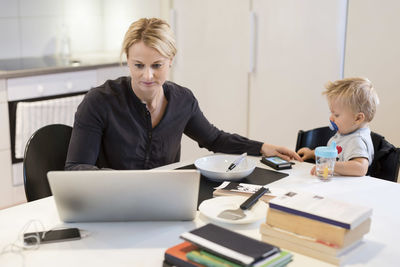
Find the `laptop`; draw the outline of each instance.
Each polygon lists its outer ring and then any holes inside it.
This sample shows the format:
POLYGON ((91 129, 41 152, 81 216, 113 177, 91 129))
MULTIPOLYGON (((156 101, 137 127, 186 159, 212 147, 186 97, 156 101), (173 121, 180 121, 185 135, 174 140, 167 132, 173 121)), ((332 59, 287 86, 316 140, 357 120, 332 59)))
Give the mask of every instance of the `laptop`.
POLYGON ((96 171, 51 171, 47 174, 51 190, 53 194, 60 218, 63 222, 91 222, 114 221, 160 221, 183 220, 193 220, 196 214, 200 180, 200 172, 196 170, 100 170, 96 171))

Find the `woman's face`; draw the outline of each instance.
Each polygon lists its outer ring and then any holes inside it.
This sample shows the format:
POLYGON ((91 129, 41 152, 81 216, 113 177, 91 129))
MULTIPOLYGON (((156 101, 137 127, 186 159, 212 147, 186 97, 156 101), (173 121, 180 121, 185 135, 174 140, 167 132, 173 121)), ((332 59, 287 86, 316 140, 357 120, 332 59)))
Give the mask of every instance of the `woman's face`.
POLYGON ((142 41, 131 46, 128 51, 128 57, 127 62, 132 79, 132 89, 141 96, 150 99, 154 98, 162 87, 168 76, 170 67, 172 60, 162 55, 155 49, 146 46, 142 41))

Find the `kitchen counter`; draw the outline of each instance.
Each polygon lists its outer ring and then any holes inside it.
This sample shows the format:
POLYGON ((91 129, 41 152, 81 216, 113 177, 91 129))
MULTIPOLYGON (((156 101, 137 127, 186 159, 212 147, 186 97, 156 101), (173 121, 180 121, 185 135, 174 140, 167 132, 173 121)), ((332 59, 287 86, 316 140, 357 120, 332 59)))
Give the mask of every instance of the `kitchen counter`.
MULTIPOLYGON (((92 54, 88 55, 84 55, 73 57, 69 59, 53 56, 24 58, 4 59, 0 60, 0 79, 4 79, 20 77, 33 76, 47 74, 76 71, 94 69, 105 67, 112 67, 121 65, 119 56, 114 54, 92 54)), ((121 63, 126 65, 126 62, 121 63)))

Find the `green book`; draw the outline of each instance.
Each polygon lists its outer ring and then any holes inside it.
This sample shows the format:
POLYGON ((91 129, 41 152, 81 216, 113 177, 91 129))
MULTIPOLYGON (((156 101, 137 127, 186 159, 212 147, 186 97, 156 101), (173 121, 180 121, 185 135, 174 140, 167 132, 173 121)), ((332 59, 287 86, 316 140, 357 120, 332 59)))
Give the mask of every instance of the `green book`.
POLYGON ((293 255, 290 253, 286 251, 281 251, 281 252, 271 256, 263 260, 258 263, 254 264, 255 267, 282 267, 287 265, 292 259, 293 255))
POLYGON ((208 267, 241 267, 243 266, 235 263, 234 263, 210 253, 202 250, 193 250, 195 251, 187 252, 186 257, 190 260, 199 263, 208 267))

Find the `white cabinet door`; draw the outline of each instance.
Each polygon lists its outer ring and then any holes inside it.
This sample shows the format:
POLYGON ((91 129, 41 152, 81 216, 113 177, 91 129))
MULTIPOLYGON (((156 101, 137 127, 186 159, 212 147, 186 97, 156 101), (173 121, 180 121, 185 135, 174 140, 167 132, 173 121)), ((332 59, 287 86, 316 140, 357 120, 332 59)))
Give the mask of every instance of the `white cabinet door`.
MULTIPOLYGON (((243 135, 247 135, 247 108, 248 94, 247 90, 248 42, 248 24, 249 2, 241 0, 204 0, 200 1, 192 0, 173 0, 174 15, 172 24, 176 33, 178 54, 173 65, 172 80, 177 83, 192 90, 199 102, 201 109, 210 122, 219 128, 225 131, 238 133, 243 135)), ((193 158, 209 152, 199 149, 197 144, 185 137, 182 143, 182 159, 193 158)))
POLYGON ((10 142, 9 123, 8 110, 8 106, 7 102, 4 102, 0 101, 0 123, 1 127, 0 132, 0 150, 9 149, 10 149, 10 142))
POLYGON ((391 143, 400 148, 400 121, 398 117, 400 110, 399 102, 400 98, 400 94, 398 78, 400 73, 399 69, 400 55, 400 1, 392 0, 381 1, 377 0, 349 0, 346 46, 345 67, 345 76, 349 77, 354 76, 362 76, 370 79, 377 91, 380 101, 376 115, 371 124, 371 130, 384 135, 391 143))
POLYGON ((13 205, 21 203, 26 202, 26 199, 24 190, 24 186, 13 186, 12 181, 11 160, 10 156, 11 152, 9 148, 6 150, 0 150, 0 168, 1 172, 0 183, 0 209, 12 206, 13 205))
POLYGON ((6 81, 2 79, 0 79, 0 123, 1 127, 0 132, 0 150, 9 149, 10 149, 10 142, 9 125, 8 110, 8 106, 6 94, 6 81))
POLYGON ((254 0, 252 8, 256 14, 256 53, 255 70, 250 79, 250 119, 249 136, 270 143, 284 145, 294 149, 298 130, 324 126, 328 125, 329 110, 325 99, 321 94, 327 81, 341 79, 345 30, 346 8, 346 1, 332 0, 327 1, 313 0, 254 0))
POLYGON ((7 80, 8 100, 10 101, 51 96, 61 94, 80 92, 86 91, 97 85, 97 75, 95 70, 85 70, 83 71, 79 71, 59 73, 25 77, 13 78, 7 80))

